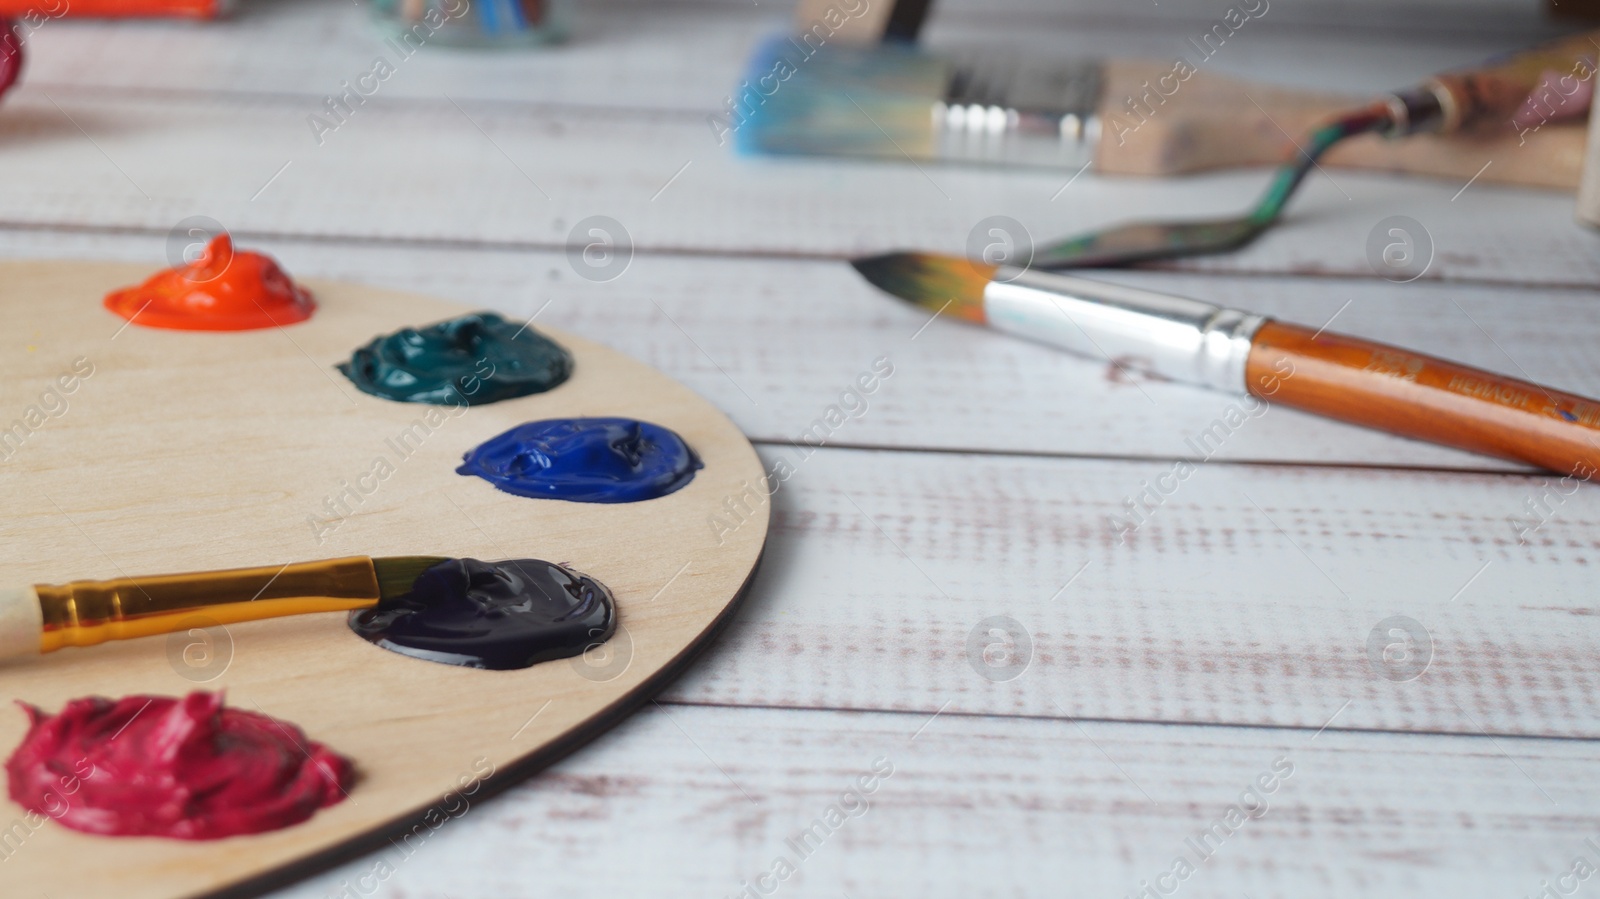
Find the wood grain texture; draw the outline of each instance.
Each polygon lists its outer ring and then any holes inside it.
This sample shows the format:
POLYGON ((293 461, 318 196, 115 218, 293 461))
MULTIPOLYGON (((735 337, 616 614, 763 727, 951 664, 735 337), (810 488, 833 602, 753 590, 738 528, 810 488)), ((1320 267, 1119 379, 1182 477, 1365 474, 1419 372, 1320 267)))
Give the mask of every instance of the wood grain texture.
MULTIPOLYGON (((1116 61, 1107 68, 1103 126, 1095 168, 1101 173, 1127 175, 1172 175, 1251 165, 1277 165, 1294 158, 1313 129, 1370 101, 1358 95, 1294 90, 1201 72, 1180 81, 1169 62, 1116 61)), ((1422 135, 1399 141, 1372 134, 1352 138, 1330 150, 1319 163, 1334 168, 1366 169, 1452 179, 1462 183, 1477 176, 1480 182, 1576 190, 1583 162, 1587 136, 1582 123, 1544 127, 1522 136, 1512 127, 1449 136, 1422 135), (1484 169, 1485 160, 1501 162, 1484 169)))
MULTIPOLYGON (((1409 42, 1404 53, 1373 54, 1353 84, 1349 73, 1308 72, 1305 54, 1293 59, 1270 46, 1283 38, 1279 17, 1295 12, 1281 3, 1250 25, 1249 34, 1213 47, 1214 56, 1203 58, 1193 44, 1212 24, 1190 12, 1191 22, 1144 17, 1117 24, 1114 14, 1089 20, 1029 49, 1042 54, 1092 56, 1158 51, 1153 62, 1116 61, 1109 74, 1108 101, 1112 112, 1171 70, 1175 54, 1210 69, 1249 59, 1259 74, 1248 82, 1206 71, 1185 83, 1171 102, 1120 146, 1108 128, 1098 171, 1140 175, 1195 172, 1220 166, 1275 165, 1291 153, 1304 128, 1363 99, 1359 90, 1384 91, 1404 86, 1435 69, 1471 62, 1461 43, 1409 42), (1321 91, 1276 88, 1277 83, 1312 84, 1322 77, 1321 91)), ((681 5, 646 33, 626 27, 639 10, 626 4, 591 4, 584 8, 587 33, 557 52, 486 57, 447 48, 428 48, 403 63, 406 75, 384 82, 381 97, 435 100, 440 92, 456 99, 543 106, 597 106, 639 112, 652 109, 700 118, 716 109, 741 76, 741 61, 761 38, 789 24, 756 7, 720 4, 681 5), (673 49, 691 41, 704 57, 691 66, 673 49), (573 69, 606 72, 602 78, 572 78, 573 69)), ((370 67, 374 54, 396 55, 377 38, 360 7, 292 2, 248 7, 241 16, 201 33, 157 25, 134 32, 78 20, 39 30, 29 81, 48 90, 91 86, 145 94, 208 91, 305 94, 313 106, 370 67), (117 60, 176 54, 167 65, 127 67, 117 60), (313 28, 319 39, 308 46, 302 36, 313 28), (231 31, 251 35, 242 47, 231 31)), ((1330 155, 1328 164, 1430 174, 1465 182, 1490 158, 1500 161, 1482 176, 1484 183, 1526 183, 1570 189, 1576 184, 1583 142, 1581 130, 1550 128, 1530 136, 1534 147, 1524 150, 1513 133, 1494 140, 1358 141, 1330 155)), ((1002 9, 977 18, 940 8, 949 38, 930 28, 933 47, 1016 43, 1018 33, 1002 9)), ((1382 46, 1395 38, 1375 30, 1370 42, 1382 46)), ((1032 18, 1028 10, 1012 10, 1013 17, 1032 18)), ((1298 43, 1308 39, 1304 32, 1289 32, 1298 43)))
MULTIPOLYGON (((620 221, 638 251, 846 257, 905 248, 960 254, 980 221, 996 213, 1013 218, 1038 244, 1131 219, 1211 216, 1243 210, 1264 186, 1264 173, 1248 171, 1137 183, 1052 172, 995 172, 969 167, 917 168, 886 163, 747 158, 730 155, 701 118, 663 117, 649 122, 585 109, 541 114, 467 102, 387 103, 380 95, 319 146, 306 120, 321 106, 321 98, 184 98, 99 100, 78 90, 49 92, 23 85, 0 108, 0 140, 14 168, 17 186, 0 197, 0 224, 138 229, 164 235, 206 196, 205 213, 244 233, 491 243, 520 248, 563 248, 575 224, 595 214, 620 221)), ((1284 224, 1241 253, 1186 263, 1190 269, 1372 275, 1367 239, 1381 220, 1401 211, 1425 227, 1438 250, 1429 277, 1521 279, 1531 283, 1600 284, 1600 237, 1571 223, 1572 197, 1475 184, 1452 204, 1461 184, 1343 172, 1309 179, 1284 224)))
MULTIPOLYGON (((695 114, 715 111, 734 86, 752 49, 763 37, 793 27, 792 4, 752 4, 735 0, 596 0, 584 3, 569 44, 536 52, 488 55, 441 47, 425 48, 383 85, 381 96, 436 100, 440 92, 461 100, 695 114)), ((92 87, 102 92, 298 94, 317 102, 370 65, 385 47, 365 8, 309 0, 240 4, 236 15, 203 28, 168 22, 141 23, 136 29, 92 20, 52 19, 31 32, 28 81, 43 88, 92 87)), ((1295 87, 1361 94, 1408 86, 1434 72, 1482 60, 1513 45, 1531 45, 1554 31, 1528 15, 1491 24, 1458 15, 1450 29, 1393 29, 1397 17, 1430 9, 1434 0, 1340 4, 1344 28, 1303 28, 1307 19, 1326 18, 1328 4, 1272 0, 1269 13, 1205 62, 1207 69, 1295 87)), ((1217 21, 1235 0, 1131 8, 1109 0, 994 5, 976 1, 959 5, 941 4, 931 16, 925 35, 933 48, 984 46, 1057 55, 1171 58, 1217 21)), ((1511 7, 1517 0, 1481 0, 1511 7)))
MULTIPOLYGON (((1153 182, 1048 172, 1008 172, 856 162, 737 158, 719 144, 705 117, 722 105, 756 39, 782 25, 782 13, 690 7, 682 16, 662 12, 640 29, 637 10, 601 14, 589 39, 553 53, 491 57, 427 47, 405 61, 348 123, 318 140, 307 119, 371 67, 383 47, 355 5, 289 3, 255 6, 247 18, 194 36, 167 23, 138 28, 52 19, 32 38, 36 68, 0 109, 0 148, 15 167, 15 186, 0 198, 0 223, 148 230, 159 234, 199 208, 238 230, 285 235, 493 241, 520 247, 561 247, 576 222, 599 213, 621 220, 640 250, 841 256, 903 248, 962 253, 975 226, 990 214, 1010 215, 1040 243, 1132 218, 1213 216, 1244 209, 1266 182, 1258 171, 1153 182)), ((1185 265, 1186 269, 1371 275, 1365 242, 1379 220, 1401 211, 1425 225, 1440 253, 1428 276, 1592 285, 1600 282, 1596 236, 1570 223, 1571 197, 1502 189, 1481 182, 1521 157, 1496 154, 1476 184, 1338 173, 1312 176, 1285 224, 1247 251, 1185 265)), ((1205 73, 1360 93, 1409 84, 1440 68, 1472 62, 1506 46, 1506 35, 1399 36, 1378 31, 1315 36, 1281 29, 1240 34, 1205 64, 1205 73)), ((970 19, 944 43, 1156 57, 1181 53, 1192 25, 1113 21, 1060 32, 970 19)))
MULTIPOLYGON (((304 118, 383 51, 357 5, 289 0, 244 4, 239 19, 210 28, 51 21, 30 38, 28 85, 0 105, 0 154, 15 168, 0 199, 0 255, 155 260, 179 218, 208 213, 283 259, 291 272, 429 292, 467 305, 540 318, 657 366, 721 407, 773 462, 881 354, 897 372, 835 436, 801 467, 778 494, 771 552, 736 629, 660 704, 557 768, 450 822, 413 856, 385 847, 281 894, 284 899, 328 899, 399 858, 384 897, 734 895, 882 752, 898 764, 870 812, 827 841, 780 897, 1126 895, 1155 875, 1281 751, 1306 745, 1289 786, 1184 887, 1183 896, 1535 895, 1594 835, 1596 653, 1590 567, 1600 510, 1587 489, 1559 500, 1514 466, 1277 409, 1239 428, 1126 543, 1109 550, 1105 516, 1192 451, 1184 444, 1226 413, 1227 399, 934 321, 874 296, 837 258, 886 248, 960 252, 980 218, 1008 214, 1042 241, 1132 217, 1227 214, 1243 208, 1265 183, 1262 171, 1160 181, 846 163, 727 158, 706 129, 758 38, 787 24, 787 6, 741 2, 584 3, 577 41, 548 54, 417 53, 325 147, 313 144, 304 118), (573 225, 597 213, 622 221, 640 251, 623 277, 601 285, 577 278, 563 251, 573 225), (1035 659, 1016 681, 991 683, 965 660, 972 627, 988 614, 1010 614, 1031 631, 1035 659), (1422 622, 1435 642, 1433 663, 1416 681, 1392 682, 1374 672, 1364 644, 1378 620, 1401 613, 1422 622)), ((1119 279, 1389 342, 1590 395, 1600 393, 1592 309, 1600 272, 1597 236, 1570 224, 1570 198, 1483 183, 1514 158, 1496 156, 1475 183, 1315 172, 1282 227, 1243 253, 1119 279), (1393 285, 1375 278, 1366 241, 1382 217, 1413 216, 1430 232, 1436 256, 1422 281, 1393 285)), ((1529 0, 1277 1, 1203 65, 1202 72, 1301 89, 1371 94, 1549 35, 1529 0)), ((927 28, 930 45, 1169 59, 1236 0, 1131 5, 1121 0, 949 0, 927 28)))
MULTIPOLYGON (((728 637, 667 695, 683 702, 934 713, 942 706, 965 713, 1318 728, 1329 700, 1354 702, 1338 728, 1600 738, 1600 628, 1591 588, 1600 496, 1551 478, 1202 463, 1186 474, 1174 462, 1067 460, 824 449, 805 461, 774 498, 773 539, 749 600, 728 637), (969 643, 982 621, 1007 615, 1033 648, 1028 668, 1012 680, 989 680, 969 643), (1395 616, 1412 618, 1430 636, 1413 641, 1429 667, 1412 680, 1391 680, 1381 650, 1392 642, 1379 624, 1395 616), (1381 641, 1375 663, 1368 645, 1376 630, 1381 641), (1134 517, 1129 499, 1150 510, 1134 517)), ((763 447, 769 465, 795 451, 763 447)), ((1283 413, 1270 410, 1240 431, 1283 413)))
MULTIPOLYGON (((1599 828, 1593 745, 1563 741, 1360 734, 1244 728, 1199 728, 975 717, 786 711, 672 706, 641 713, 539 778, 448 823, 408 860, 391 848, 274 895, 282 899, 327 899, 370 878, 378 858, 396 865, 379 896, 521 899, 534 875, 542 892, 585 899, 623 893, 673 897, 732 897, 773 867, 774 858, 799 859, 786 842, 814 824, 877 759, 893 763, 856 817, 849 817, 781 884, 777 896, 1027 896, 1046 891, 1120 899, 1165 872, 1246 790, 1280 758, 1294 767, 1261 806, 1182 886, 1177 895, 1338 898, 1352 896, 1526 896, 1567 870, 1599 828), (512 861, 530 855, 561 861, 533 870, 512 861)), ((1325 700, 1327 718, 1340 704, 1325 700)))
MULTIPOLYGON (((887 448, 969 450, 1160 459, 1198 458, 1185 439, 1205 429, 1234 401, 1228 396, 1177 383, 1154 381, 1102 361, 1088 361, 955 322, 935 321, 881 294, 841 262, 637 256, 622 277, 601 285, 579 278, 563 253, 387 245, 376 242, 240 238, 275 255, 292 273, 425 291, 474 308, 493 308, 520 320, 543 308, 539 320, 590 337, 660 369, 708 398, 757 441, 780 443, 799 440, 876 357, 888 356, 898 369, 868 401, 868 410, 837 429, 829 443, 887 448)), ((1095 277, 1258 311, 1288 321, 1355 334, 1587 395, 1600 395, 1600 359, 1584 348, 1600 339, 1591 291, 1336 279, 1097 273, 1095 277)), ((1496 471, 1522 470, 1512 463, 1395 437, 1286 409, 1257 421, 1215 450, 1215 458, 1235 461, 1428 467, 1496 471)), ((162 236, 0 230, 0 255, 154 259, 165 252, 162 236)))
MULTIPOLYGON (((647 368, 588 341, 556 334, 575 357, 574 377, 552 392, 453 412, 360 395, 332 366, 375 334, 451 317, 458 309, 425 297, 312 280, 320 309, 310 321, 290 327, 223 334, 152 330, 125 323, 99 306, 106 291, 145 278, 150 267, 38 263, 8 265, 0 275, 0 298, 9 326, 0 339, 8 429, 2 478, 7 502, 5 583, 28 583, 213 569, 361 554, 548 558, 594 576, 614 590, 619 630, 601 653, 505 673, 425 663, 373 647, 350 633, 339 612, 213 627, 205 632, 206 664, 189 662, 197 631, 62 651, 5 667, 6 693, 50 711, 80 695, 184 694, 193 689, 225 689, 233 705, 287 719, 355 762, 359 778, 346 801, 282 831, 211 843, 90 837, 52 824, 11 830, 1 873, 4 894, 190 896, 255 878, 358 837, 402 832, 414 816, 493 771, 548 763, 650 696, 706 641, 740 595, 765 541, 766 509, 752 511, 740 529, 716 536, 704 524, 726 496, 762 473, 751 447, 726 418, 686 390, 647 368), (688 486, 656 501, 619 505, 540 502, 511 496, 453 471, 463 451, 524 420, 575 415, 641 417, 675 429, 707 464, 688 486), (84 376, 66 395, 51 393, 64 367, 84 376)), ((0 714, 0 746, 15 746, 27 727, 22 713, 0 714)), ((1 821, 21 820, 25 810, 7 802, 1 821)))

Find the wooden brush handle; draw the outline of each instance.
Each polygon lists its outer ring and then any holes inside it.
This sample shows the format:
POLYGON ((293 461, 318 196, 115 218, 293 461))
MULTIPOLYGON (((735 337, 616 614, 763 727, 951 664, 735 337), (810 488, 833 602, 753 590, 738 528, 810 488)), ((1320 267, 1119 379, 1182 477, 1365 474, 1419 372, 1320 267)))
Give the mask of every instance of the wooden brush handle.
POLYGON ((36 655, 69 646, 89 646, 103 642, 180 631, 192 626, 195 615, 203 615, 210 625, 235 623, 289 615, 365 608, 379 601, 380 589, 371 558, 351 557, 281 566, 73 582, 66 584, 0 588, 0 660, 36 655))
MULTIPOLYGON (((1253 84, 1200 71, 1180 83, 1171 78, 1172 62, 1113 61, 1107 63, 1101 134, 1095 165, 1101 173, 1162 176, 1241 166, 1277 164, 1289 159, 1312 128, 1371 99, 1253 84), (1153 114, 1141 115, 1129 110, 1128 98, 1153 114), (1165 76, 1170 97, 1153 96, 1165 76)), ((1477 174, 1479 182, 1576 189, 1586 150, 1583 124, 1551 123, 1522 135, 1510 127, 1449 135, 1421 135, 1395 140, 1375 135, 1356 136, 1332 148, 1321 161, 1330 166, 1427 175, 1466 182, 1477 174)))
POLYGON ((1587 80, 1595 75, 1596 50, 1600 48, 1600 32, 1573 34, 1481 65, 1436 75, 1429 83, 1434 90, 1446 92, 1450 99, 1445 105, 1443 130, 1503 127, 1518 111, 1537 112, 1543 120, 1546 114, 1582 114, 1581 107, 1558 111, 1558 106, 1565 106, 1563 91, 1545 78, 1552 77, 1572 85, 1571 95, 1576 95, 1578 80, 1587 80), (1540 97, 1530 97, 1538 88, 1540 97))
POLYGON ((1251 393, 1266 400, 1391 433, 1534 465, 1586 480, 1600 470, 1600 402, 1390 346, 1340 334, 1318 333, 1302 326, 1268 321, 1257 332, 1247 361, 1246 383, 1251 393))
POLYGON ((0 588, 0 661, 37 656, 41 651, 42 614, 37 593, 30 587, 0 588))

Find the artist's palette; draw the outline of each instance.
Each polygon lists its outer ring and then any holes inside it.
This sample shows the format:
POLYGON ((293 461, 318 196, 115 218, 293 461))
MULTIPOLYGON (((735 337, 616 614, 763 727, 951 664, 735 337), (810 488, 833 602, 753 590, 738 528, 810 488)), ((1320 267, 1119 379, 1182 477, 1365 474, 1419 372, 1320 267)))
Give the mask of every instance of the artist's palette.
MULTIPOLYGON (((22 427, 0 447, 0 496, 5 504, 0 584, 24 584, 264 565, 346 556, 442 555, 490 560, 533 557, 569 565, 608 584, 616 598, 620 628, 601 650, 520 670, 484 671, 423 662, 375 647, 350 632, 339 613, 292 617, 65 650, 0 668, 3 695, 54 711, 76 696, 226 690, 228 705, 285 719, 354 762, 360 774, 347 799, 286 830, 207 842, 83 835, 51 822, 5 834, 0 895, 168 897, 266 885, 351 851, 439 826, 494 788, 549 763, 591 738, 659 690, 725 623, 754 569, 767 533, 767 507, 757 503, 731 531, 724 499, 745 496, 764 471, 750 444, 724 415, 666 376, 599 345, 536 325, 571 351, 577 363, 571 380, 550 392, 462 410, 388 401, 360 393, 334 367, 376 335, 449 318, 470 310, 424 297, 311 280, 319 309, 308 322, 241 333, 176 331, 130 326, 100 305, 107 291, 144 280, 150 267, 29 262, 0 267, 0 428, 22 427), (592 504, 515 497, 455 471, 464 452, 518 424, 542 418, 619 415, 654 422, 680 433, 705 463, 691 484, 644 503, 592 504), (93 373, 60 390, 75 365, 93 373)), ((0 748, 9 753, 26 731, 22 711, 0 706, 0 748)), ((0 802, 0 831, 26 817, 24 808, 0 802)))

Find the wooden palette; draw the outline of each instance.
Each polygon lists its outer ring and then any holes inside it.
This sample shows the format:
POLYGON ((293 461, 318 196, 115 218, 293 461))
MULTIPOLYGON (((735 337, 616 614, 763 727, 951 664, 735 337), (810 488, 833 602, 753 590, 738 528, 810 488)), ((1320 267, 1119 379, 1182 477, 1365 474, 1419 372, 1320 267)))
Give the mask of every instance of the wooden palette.
MULTIPOLYGON (((553 761, 602 731, 665 686, 727 621, 757 563, 767 532, 768 506, 752 501, 741 525, 723 505, 759 483, 764 469, 750 444, 725 416, 676 381, 602 346, 538 326, 575 354, 575 375, 557 390, 427 420, 431 406, 390 402, 360 393, 333 367, 375 335, 468 312, 439 300, 345 284, 310 282, 320 307, 312 320, 282 329, 229 333, 163 331, 128 325, 99 305, 106 291, 147 278, 149 268, 96 264, 0 264, 0 428, 23 419, 25 435, 0 449, 0 491, 6 507, 1 583, 35 583, 260 565, 353 555, 433 554, 488 559, 534 557, 569 564, 611 586, 619 608, 619 631, 603 650, 518 671, 480 671, 420 662, 370 645, 349 632, 340 614, 300 616, 62 651, 0 669, 5 695, 55 712, 72 697, 225 689, 229 704, 283 718, 355 761, 360 777, 347 800, 281 832, 201 843, 82 835, 51 822, 4 837, 0 895, 165 897, 258 890, 360 849, 431 832, 469 803, 553 761), (690 485, 668 496, 639 504, 599 505, 519 498, 453 472, 463 452, 514 425, 546 417, 624 415, 660 423, 680 433, 706 463, 690 485), (37 427, 28 427, 28 410, 81 357, 94 369, 37 427), (331 514, 324 500, 342 495, 352 515, 331 514)), ((0 749, 9 754, 26 731, 21 711, 0 707, 0 749)), ((24 820, 25 810, 8 800, 0 810, 0 830, 24 820)))

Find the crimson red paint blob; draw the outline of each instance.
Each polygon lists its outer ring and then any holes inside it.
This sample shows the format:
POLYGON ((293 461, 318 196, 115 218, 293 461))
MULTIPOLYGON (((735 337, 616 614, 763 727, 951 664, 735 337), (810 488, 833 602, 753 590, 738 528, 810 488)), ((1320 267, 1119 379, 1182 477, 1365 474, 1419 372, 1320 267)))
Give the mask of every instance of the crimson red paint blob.
POLYGON ((229 235, 222 233, 213 239, 200 257, 188 265, 159 272, 141 285, 112 292, 104 300, 106 308, 135 324, 155 328, 214 331, 251 330, 291 324, 309 319, 316 307, 310 291, 295 284, 271 257, 258 253, 234 250, 229 235))
POLYGON ((23 44, 16 32, 14 24, 11 20, 0 18, 0 94, 4 93, 18 78, 24 60, 23 44))
POLYGON ((20 702, 32 721, 28 735, 6 763, 11 799, 37 815, 47 815, 70 829, 102 835, 157 836, 189 840, 203 840, 275 830, 304 821, 321 808, 340 802, 354 777, 351 761, 310 740, 295 726, 264 715, 223 706, 222 693, 195 692, 184 699, 134 695, 117 700, 95 697, 72 700, 54 717, 20 702))

